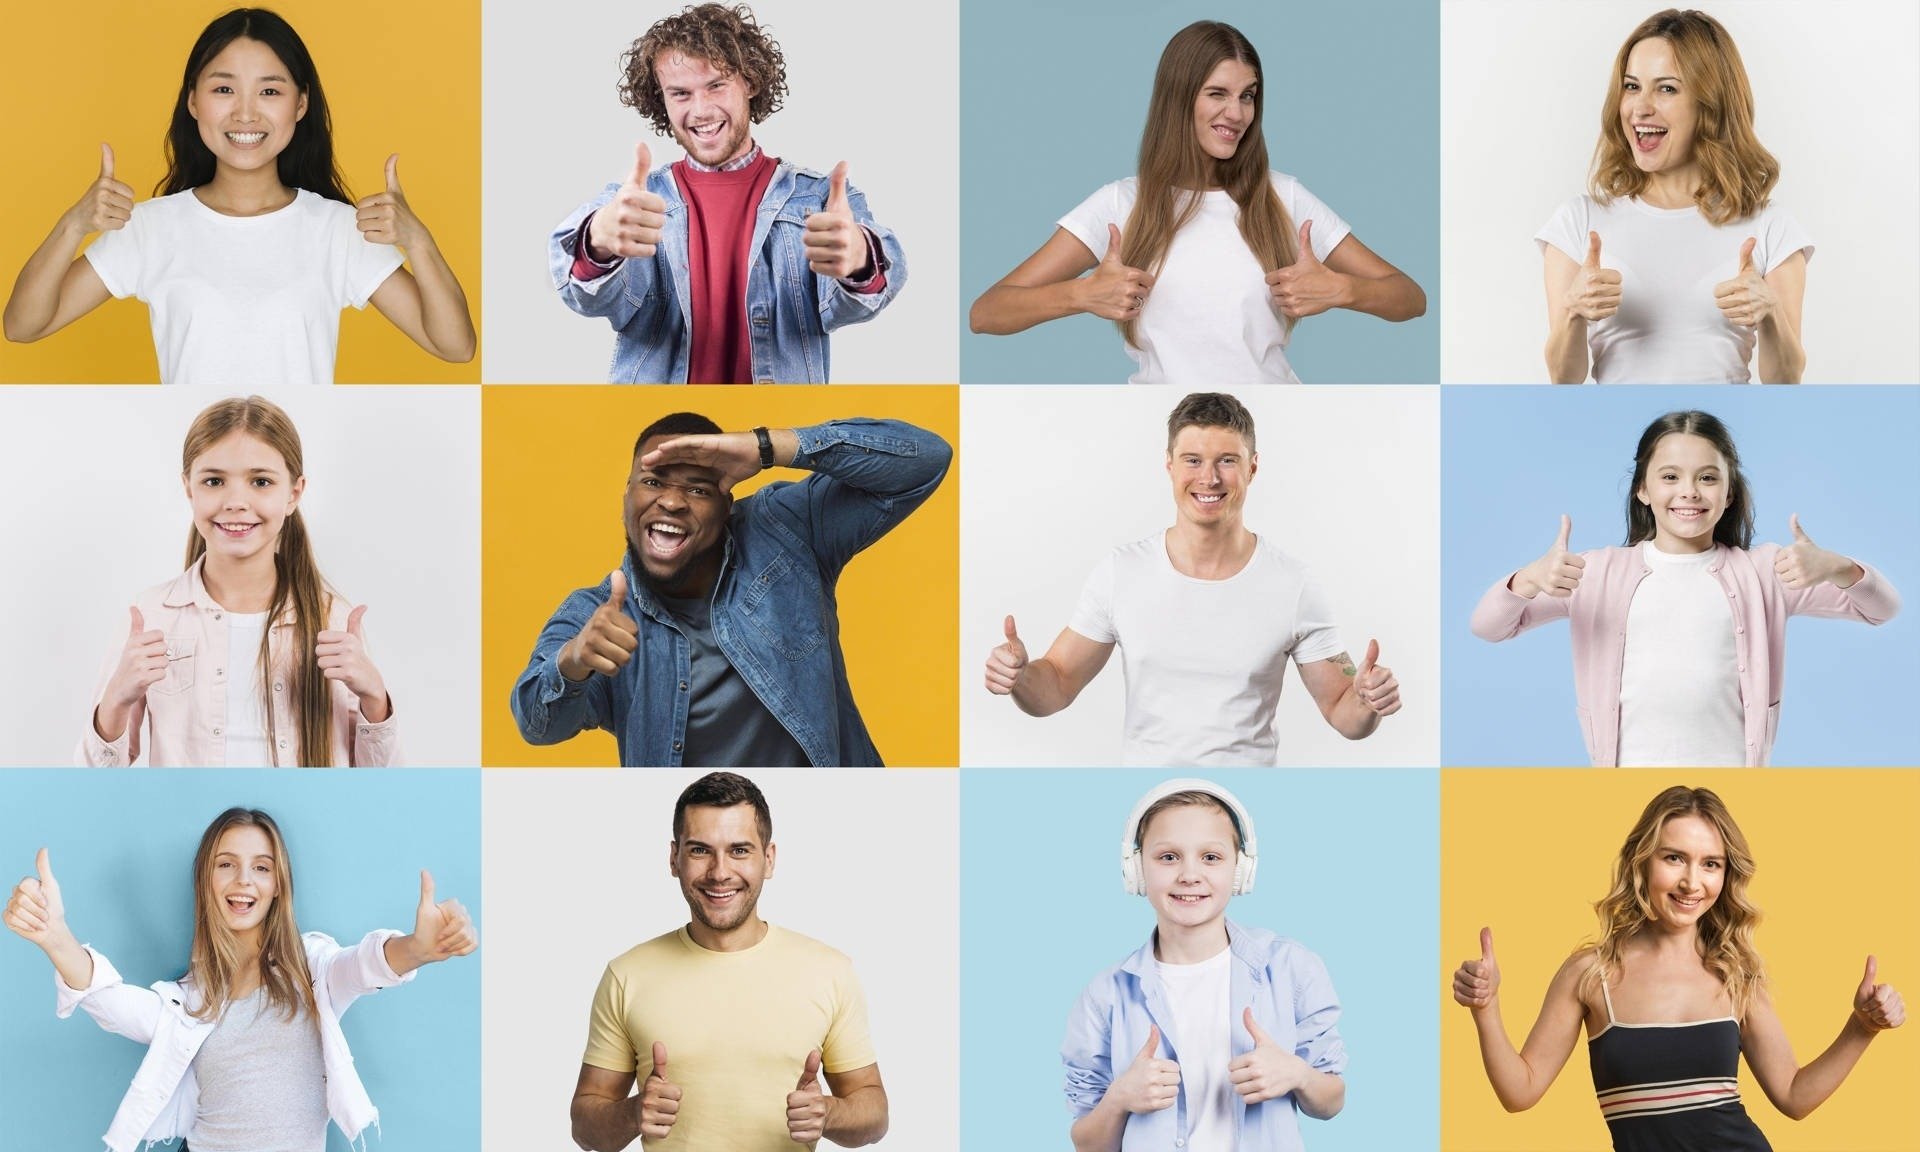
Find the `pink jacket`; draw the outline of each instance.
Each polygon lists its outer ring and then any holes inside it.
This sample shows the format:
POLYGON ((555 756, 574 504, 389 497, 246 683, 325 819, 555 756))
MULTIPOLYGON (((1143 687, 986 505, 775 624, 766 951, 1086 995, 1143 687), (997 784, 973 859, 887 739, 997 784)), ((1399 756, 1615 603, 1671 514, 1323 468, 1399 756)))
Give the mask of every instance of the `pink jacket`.
MULTIPOLYGON (((1555 618, 1570 617, 1578 715, 1589 754, 1595 766, 1616 766, 1618 759, 1620 691, 1629 605, 1640 580, 1650 572, 1635 547, 1609 547, 1581 553, 1587 563, 1580 584, 1570 597, 1558 598, 1542 594, 1528 600, 1509 590, 1510 574, 1487 591, 1474 612, 1470 626, 1477 637, 1498 643, 1555 618)), ((1895 616, 1900 606, 1897 592, 1875 569, 1863 564, 1864 577, 1845 591, 1828 583, 1797 591, 1786 589, 1773 570, 1780 547, 1767 542, 1747 551, 1717 545, 1710 569, 1729 597, 1734 627, 1748 766, 1766 765, 1777 727, 1784 672, 1787 618, 1793 615, 1850 618, 1877 625, 1895 616)))
MULTIPOLYGON (((127 766, 141 759, 141 724, 147 724, 147 762, 159 767, 220 767, 227 761, 224 734, 227 706, 229 639, 224 610, 207 592, 198 562, 172 581, 142 593, 135 601, 148 628, 166 633, 170 662, 164 679, 148 688, 144 701, 134 707, 127 729, 118 741, 106 742, 95 732, 91 708, 75 755, 80 766, 127 766)), ((334 767, 397 765, 397 730, 393 716, 377 724, 363 719, 357 697, 340 682, 331 682, 334 767)), ((270 642, 275 767, 297 767, 297 724, 292 697, 291 609, 274 623, 270 642)), ((328 626, 343 631, 352 606, 335 596, 328 626)), ((117 648, 109 657, 95 705, 121 653, 117 648)))

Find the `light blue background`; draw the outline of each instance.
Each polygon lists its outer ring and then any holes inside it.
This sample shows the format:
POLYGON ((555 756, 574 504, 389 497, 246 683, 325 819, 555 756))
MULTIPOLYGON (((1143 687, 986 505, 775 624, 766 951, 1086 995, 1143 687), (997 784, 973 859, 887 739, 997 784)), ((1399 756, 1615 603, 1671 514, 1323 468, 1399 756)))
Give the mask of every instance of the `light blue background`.
POLYGON ((1439 6, 1430 0, 1350 0, 1342 4, 1283 5, 1267 0, 1228 0, 1203 7, 1164 0, 967 0, 961 11, 961 381, 971 383, 1122 383, 1133 369, 1114 324, 1086 314, 1051 322, 1014 336, 977 336, 966 329, 972 300, 1044 244, 1060 218, 1099 187, 1134 173, 1153 75, 1162 49, 1173 34, 1198 18, 1221 20, 1244 32, 1261 56, 1266 87, 1263 121, 1271 167, 1294 176, 1344 218, 1367 246, 1413 278, 1429 295, 1426 316, 1400 325, 1344 310, 1307 318, 1296 330, 1287 355, 1300 379, 1315 383, 1426 383, 1438 381, 1439 283, 1439 6))
MULTIPOLYGON (((8 889, 33 871, 35 850, 46 845, 76 936, 101 950, 132 985, 181 976, 192 941, 192 856, 205 826, 230 805, 262 808, 279 822, 293 863, 298 925, 352 944, 376 927, 412 930, 422 867, 434 873, 437 899, 460 899, 482 932, 482 951, 421 970, 413 983, 358 1000, 341 1019, 360 1075, 380 1115, 379 1149, 473 1149, 479 1147, 480 959, 486 953, 480 896, 478 771, 9 770, 0 775, 0 880, 8 889)), ((6 1116, 7 1147, 61 1150, 97 1148, 146 1048, 100 1030, 83 1012, 56 1021, 52 967, 38 948, 7 930, 0 935, 0 1115, 6 1116)), ((329 1152, 349 1148, 337 1128, 330 1126, 329 1152)))
POLYGON ((1920 590, 1920 518, 1914 434, 1920 426, 1920 388, 1558 388, 1513 386, 1445 388, 1442 407, 1444 764, 1451 766, 1588 765, 1576 715, 1568 628, 1558 621, 1497 645, 1478 640, 1468 629, 1472 611, 1487 588, 1548 551, 1563 513, 1572 516, 1571 546, 1576 551, 1623 543, 1634 450, 1643 428, 1665 412, 1696 407, 1719 416, 1732 432, 1754 500, 1757 542, 1790 542, 1789 515, 1795 512, 1816 544, 1874 565, 1904 595, 1905 611, 1884 626, 1802 617, 1791 620, 1781 715, 1772 763, 1790 766, 1882 766, 1920 763, 1920 740, 1905 715, 1920 684, 1914 613, 1920 590))
MULTIPOLYGON (((1344 1008, 1339 1027, 1350 1054, 1346 1108, 1330 1122, 1301 1119, 1302 1135, 1312 1152, 1370 1152, 1438 1146, 1438 1035, 1438 771, 1434 770, 1217 771, 1206 776, 1238 795, 1253 817, 1260 852, 1254 893, 1233 899, 1228 917, 1296 939, 1324 960, 1344 1008)), ((1069 1013, 1087 983, 1143 945, 1155 925, 1151 905, 1122 889, 1118 858, 1124 825, 1139 797, 1175 771, 964 769, 961 774, 962 1148, 980 1152, 1070 1146, 1059 1049, 1069 1013)))

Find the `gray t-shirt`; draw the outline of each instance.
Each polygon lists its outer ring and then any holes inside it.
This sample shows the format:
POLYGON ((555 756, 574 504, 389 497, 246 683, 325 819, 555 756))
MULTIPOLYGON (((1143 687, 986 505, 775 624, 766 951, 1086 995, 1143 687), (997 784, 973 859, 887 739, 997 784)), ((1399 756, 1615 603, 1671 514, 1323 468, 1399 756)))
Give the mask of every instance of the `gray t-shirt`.
POLYGON ((674 615, 691 647, 690 699, 683 764, 690 767, 806 767, 810 762, 801 746, 759 699, 717 645, 711 627, 711 604, 707 597, 683 599, 656 594, 661 604, 674 615))
POLYGON ((194 1152, 325 1152, 328 1121, 323 1057, 317 1027, 304 1009, 290 1021, 280 1009, 269 1004, 264 989, 230 1002, 192 1063, 200 1089, 199 1110, 187 1142, 194 1152))

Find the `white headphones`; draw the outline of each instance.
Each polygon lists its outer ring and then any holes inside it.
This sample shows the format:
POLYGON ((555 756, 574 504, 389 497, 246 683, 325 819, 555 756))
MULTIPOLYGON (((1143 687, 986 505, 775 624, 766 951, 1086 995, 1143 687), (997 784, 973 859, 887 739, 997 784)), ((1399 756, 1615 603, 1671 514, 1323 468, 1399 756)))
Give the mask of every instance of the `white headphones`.
POLYGON ((1209 781, 1191 778, 1181 778, 1164 782, 1147 793, 1134 808, 1127 822, 1122 846, 1121 863, 1125 889, 1129 895, 1145 895, 1145 884, 1141 863, 1139 841, 1142 821, 1148 809, 1166 797, 1183 792, 1199 792, 1219 800, 1229 809, 1240 838, 1231 889, 1233 895, 1242 895, 1252 891, 1257 865, 1257 843, 1252 818, 1240 801, 1228 790, 1209 781))

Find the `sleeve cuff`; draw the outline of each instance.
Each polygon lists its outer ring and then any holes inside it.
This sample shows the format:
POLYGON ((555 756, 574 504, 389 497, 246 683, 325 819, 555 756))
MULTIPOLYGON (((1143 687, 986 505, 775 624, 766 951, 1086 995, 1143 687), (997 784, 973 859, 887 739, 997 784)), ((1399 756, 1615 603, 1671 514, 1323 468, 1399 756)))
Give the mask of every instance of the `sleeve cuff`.
POLYGON ((85 949, 91 958, 93 966, 91 981, 85 989, 74 990, 66 984, 56 969, 52 975, 56 988, 56 1018, 63 1019, 69 1018, 85 998, 107 987, 123 983, 122 977, 106 958, 88 945, 84 945, 85 949))

